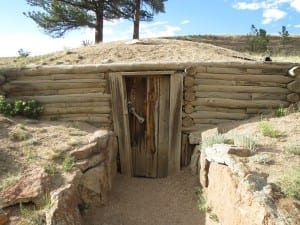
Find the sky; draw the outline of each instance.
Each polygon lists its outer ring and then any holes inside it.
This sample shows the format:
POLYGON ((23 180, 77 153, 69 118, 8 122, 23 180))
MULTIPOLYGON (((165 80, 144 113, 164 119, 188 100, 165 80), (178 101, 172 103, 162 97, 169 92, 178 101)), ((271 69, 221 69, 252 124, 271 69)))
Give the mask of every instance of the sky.
MULTIPOLYGON (((214 34, 218 35, 235 34, 246 34, 250 32, 250 28, 252 24, 259 28, 265 29, 268 34, 277 34, 282 28, 282 26, 286 26, 290 34, 300 35, 300 0, 205 0, 168 0, 165 5, 165 13, 157 14, 152 22, 142 23, 140 29, 140 38, 146 38, 167 36, 190 35, 197 35, 214 34)), ((45 34, 43 30, 33 21, 22 13, 34 10, 26 2, 26 0, 0 0, 0 57, 14 56, 18 56, 18 50, 22 49, 32 55, 39 55, 48 53, 82 46, 83 41, 93 42, 94 36, 94 31, 88 28, 84 28, 74 31, 68 32, 63 38, 55 39, 45 34)), ((104 28, 104 42, 120 40, 130 40, 132 36, 132 22, 121 19, 122 20, 105 21, 104 28)))

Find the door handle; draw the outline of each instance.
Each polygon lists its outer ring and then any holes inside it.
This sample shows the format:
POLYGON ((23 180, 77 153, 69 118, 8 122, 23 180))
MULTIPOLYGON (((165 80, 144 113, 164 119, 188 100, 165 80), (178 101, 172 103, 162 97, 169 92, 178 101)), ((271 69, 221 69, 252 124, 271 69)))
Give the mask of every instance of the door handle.
POLYGON ((145 120, 145 118, 144 118, 137 113, 131 101, 128 101, 128 108, 129 112, 133 114, 137 119, 139 123, 143 124, 145 120))

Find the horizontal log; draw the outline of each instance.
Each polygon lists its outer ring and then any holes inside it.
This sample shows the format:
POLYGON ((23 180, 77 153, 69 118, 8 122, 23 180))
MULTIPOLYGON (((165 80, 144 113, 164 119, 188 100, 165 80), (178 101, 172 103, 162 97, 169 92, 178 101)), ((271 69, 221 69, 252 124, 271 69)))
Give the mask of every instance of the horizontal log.
POLYGON ((300 101, 300 95, 295 93, 292 93, 287 96, 287 100, 290 102, 295 103, 299 101, 300 101))
POLYGON ((8 83, 13 84, 18 84, 22 85, 35 84, 39 85, 46 84, 57 84, 80 83, 99 83, 105 85, 107 82, 107 80, 101 79, 79 79, 61 80, 40 80, 37 79, 33 80, 17 80, 11 81, 8 83))
POLYGON ((59 103, 78 102, 106 102, 110 101, 111 97, 111 95, 107 94, 91 93, 89 94, 81 94, 61 95, 41 96, 22 96, 22 99, 34 99, 39 102, 43 104, 44 103, 59 103))
POLYGON ((280 94, 264 93, 252 93, 251 95, 253 100, 286 100, 287 98, 287 94, 280 94))
POLYGON ((43 107, 47 108, 51 108, 58 107, 56 108, 71 107, 110 107, 111 105, 112 104, 108 101, 102 102, 78 102, 70 103, 72 102, 60 103, 49 103, 43 104, 43 107))
POLYGON ((29 96, 42 95, 44 96, 49 95, 58 95, 75 94, 79 94, 98 93, 103 93, 105 92, 105 88, 101 87, 103 88, 87 88, 71 89, 67 89, 49 90, 42 90, 34 91, 30 90, 18 91, 11 92, 10 91, 9 96, 26 96, 31 95, 29 96))
POLYGON ((277 83, 286 84, 292 81, 294 79, 293 78, 282 75, 261 75, 246 74, 248 75, 242 74, 225 74, 221 73, 217 74, 203 73, 199 73, 194 76, 198 79, 210 79, 219 80, 240 81, 259 82, 272 82, 277 83))
POLYGON ((104 117, 92 116, 83 116, 85 115, 73 117, 71 115, 70 117, 63 115, 65 116, 59 115, 46 115, 48 116, 43 116, 39 119, 44 120, 54 120, 71 121, 80 121, 95 122, 99 122, 105 124, 110 124, 113 122, 109 119, 104 117))
POLYGON ((73 89, 86 88, 102 88, 106 86, 106 83, 96 82, 85 82, 87 83, 81 82, 83 83, 77 82, 64 82, 36 83, 26 82, 22 83, 20 82, 15 81, 4 84, 2 87, 4 91, 10 92, 25 91, 29 90, 33 91, 50 90, 73 89))
POLYGON ((197 93, 196 91, 196 97, 205 98, 221 98, 232 99, 249 100, 251 99, 251 94, 249 93, 237 93, 219 92, 202 92, 198 91, 197 93))
POLYGON ((189 132, 198 131, 203 131, 217 127, 215 126, 217 125, 209 124, 198 124, 193 126, 187 127, 182 127, 182 132, 191 133, 189 132))
POLYGON ((259 93, 290 93, 290 91, 288 89, 279 87, 269 87, 249 86, 232 86, 214 85, 198 85, 192 88, 197 92, 199 91, 204 92, 228 92, 235 93, 233 92, 244 93, 254 93, 252 92, 259 93))
POLYGON ((258 114, 265 113, 269 113, 273 110, 269 108, 270 109, 266 108, 247 108, 246 111, 248 114, 258 114))
MULTIPOLYGON (((207 72, 212 73, 217 73, 232 74, 236 74, 247 73, 248 68, 244 68, 228 67, 207 67, 207 72)), ((264 68, 260 71, 264 74, 284 74, 286 73, 286 69, 284 68, 273 67, 269 68, 264 68)))
POLYGON ((249 81, 231 80, 225 80, 219 79, 221 80, 213 79, 195 79, 195 85, 217 85, 236 86, 253 86, 272 87, 286 87, 286 84, 284 83, 269 82, 253 81, 249 81))
POLYGON ((240 120, 247 119, 248 117, 249 116, 245 113, 244 113, 220 112, 202 111, 198 111, 191 114, 189 115, 194 119, 209 119, 213 118, 218 119, 223 119, 240 120))
POLYGON ((204 111, 219 112, 242 113, 246 113, 246 109, 234 108, 217 107, 211 107, 203 105, 197 105, 196 107, 195 105, 194 111, 204 111))
POLYGON ((196 125, 199 124, 212 124, 216 125, 219 124, 232 122, 236 122, 236 120, 226 119, 217 119, 211 118, 209 119, 194 119, 194 121, 196 125))
POLYGON ((93 73, 79 74, 71 73, 68 73, 64 74, 54 74, 34 76, 30 76, 30 74, 24 74, 26 75, 21 74, 17 74, 11 75, 9 77, 10 80, 38 80, 61 80, 80 79, 93 79, 102 80, 105 78, 104 73, 93 73))
POLYGON ((44 115, 61 114, 68 114, 89 113, 95 113, 102 114, 100 113, 107 114, 111 113, 111 107, 107 106, 103 107, 66 107, 62 108, 54 107, 44 107, 43 113, 44 115))
POLYGON ((231 99, 213 98, 198 98, 195 102, 194 104, 202 104, 207 106, 216 107, 236 108, 266 108, 270 107, 273 108, 281 106, 285 107, 289 105, 290 104, 286 101, 278 100, 235 100, 231 99))

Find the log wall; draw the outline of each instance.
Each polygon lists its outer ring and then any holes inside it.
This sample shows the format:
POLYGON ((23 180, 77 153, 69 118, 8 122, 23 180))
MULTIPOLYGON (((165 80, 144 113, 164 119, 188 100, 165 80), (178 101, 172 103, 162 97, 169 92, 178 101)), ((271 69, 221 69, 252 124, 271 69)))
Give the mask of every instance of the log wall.
MULTIPOLYGON (((258 63, 204 63, 186 62, 184 63, 146 63, 124 64, 85 65, 69 66, 48 66, 28 68, 0 69, 0 94, 5 94, 8 98, 35 99, 44 106, 43 119, 60 119, 96 122, 105 127, 112 126, 111 95, 109 83, 109 73, 114 72, 132 72, 137 75, 156 73, 154 71, 185 72, 182 116, 183 132, 187 133, 217 126, 222 123, 246 119, 253 115, 265 112, 281 106, 285 107, 292 103, 300 100, 299 91, 299 75, 289 76, 287 71, 296 65, 292 64, 258 63)), ((298 68, 295 72, 300 73, 298 68)))
POLYGON ((286 107, 299 98, 299 92, 295 94, 300 87, 294 84, 298 78, 289 76, 288 71, 292 65, 282 64, 252 64, 204 64, 196 66, 190 68, 185 77, 184 88, 183 127, 183 131, 188 132, 215 127, 222 123, 246 119, 254 115, 270 111, 280 107, 286 107), (297 86, 292 89, 291 86, 297 86))

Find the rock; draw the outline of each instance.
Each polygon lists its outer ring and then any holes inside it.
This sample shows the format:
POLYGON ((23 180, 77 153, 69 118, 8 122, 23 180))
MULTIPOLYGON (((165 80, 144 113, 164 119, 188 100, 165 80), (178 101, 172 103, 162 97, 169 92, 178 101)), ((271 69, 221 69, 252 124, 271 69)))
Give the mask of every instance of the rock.
POLYGON ((80 225, 82 224, 82 220, 79 209, 79 204, 81 203, 79 194, 77 188, 72 184, 67 184, 67 185, 52 192, 51 193, 51 207, 46 213, 46 224, 49 225, 80 225))
POLYGON ((193 151, 193 153, 191 157, 190 166, 192 173, 196 175, 197 174, 199 173, 199 168, 198 168, 200 156, 200 146, 199 145, 195 146, 195 147, 193 151))
POLYGON ((93 142, 89 144, 82 147, 78 149, 76 149, 70 152, 70 156, 74 157, 77 160, 86 159, 95 154, 101 151, 98 149, 97 142, 93 142))
POLYGON ((292 94, 287 95, 287 100, 290 102, 294 103, 299 101, 300 99, 300 95, 295 93, 290 93, 292 94))
POLYGON ((89 143, 96 142, 97 142, 98 146, 98 147, 100 150, 105 148, 107 146, 107 142, 109 135, 113 132, 106 130, 99 130, 95 132, 94 133, 89 139, 89 143))
POLYGON ((209 182, 208 179, 208 173, 209 171, 210 163, 206 158, 206 156, 205 151, 201 151, 200 156, 200 164, 199 179, 200 183, 202 186, 203 187, 208 187, 209 182))
POLYGON ((0 225, 4 225, 8 223, 7 222, 9 221, 9 218, 5 212, 0 209, 0 225))
POLYGON ((251 154, 251 150, 248 148, 237 146, 231 146, 228 151, 227 153, 229 154, 233 154, 238 156, 241 157, 249 157, 251 154))
POLYGON ((287 86, 288 89, 292 92, 298 93, 299 95, 300 91, 300 77, 297 77, 297 79, 295 79, 295 81, 290 82, 287 86))
POLYGON ((107 199, 108 192, 110 191, 109 183, 109 178, 107 173, 107 169, 104 163, 103 163, 99 166, 91 169, 84 173, 82 177, 81 182, 79 186, 81 197, 85 204, 92 204, 99 205, 105 202, 107 199))
POLYGON ((103 152, 102 153, 95 155, 89 159, 85 159, 77 162, 76 161, 75 166, 78 168, 83 172, 85 172, 87 170, 100 164, 100 163, 105 161, 107 157, 106 156, 103 152))
POLYGON ((201 140, 204 140, 214 135, 218 134, 218 128, 214 128, 201 132, 201 140))
POLYGON ((0 209, 17 204, 21 203, 32 202, 37 203, 41 198, 47 191, 47 187, 49 182, 49 177, 43 168, 35 168, 25 172, 23 176, 19 180, 18 182, 13 185, 9 187, 0 194, 0 209))
POLYGON ((191 132, 189 135, 189 143, 191 144, 195 144, 199 145, 201 142, 201 135, 202 131, 194 131, 196 132, 191 132))
POLYGON ((0 75, 0 84, 1 86, 4 82, 5 84, 6 79, 4 75, 0 75))

